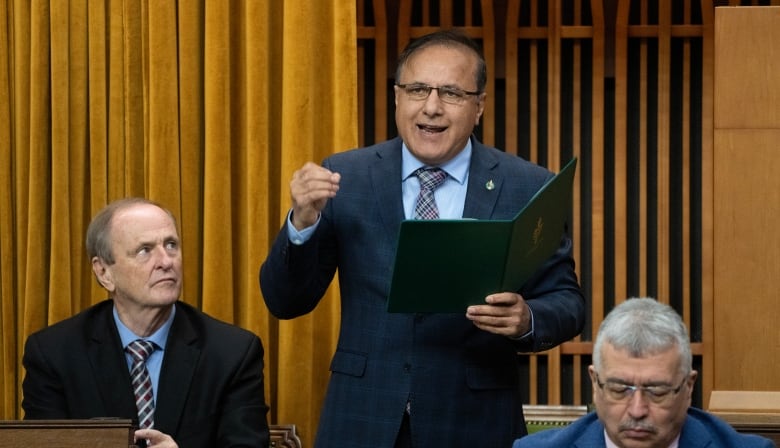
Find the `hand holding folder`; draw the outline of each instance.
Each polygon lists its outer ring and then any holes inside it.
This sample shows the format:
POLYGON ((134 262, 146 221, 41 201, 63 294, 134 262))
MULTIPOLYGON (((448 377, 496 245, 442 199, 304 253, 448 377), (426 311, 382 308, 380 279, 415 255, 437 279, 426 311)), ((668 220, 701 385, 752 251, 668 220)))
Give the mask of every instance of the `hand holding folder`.
POLYGON ((571 203, 573 182, 577 159, 573 158, 559 173, 549 180, 511 220, 404 220, 401 226, 387 308, 388 312, 412 313, 417 312, 464 312, 468 306, 483 303, 486 296, 493 293, 518 291, 533 274, 558 249, 571 203))

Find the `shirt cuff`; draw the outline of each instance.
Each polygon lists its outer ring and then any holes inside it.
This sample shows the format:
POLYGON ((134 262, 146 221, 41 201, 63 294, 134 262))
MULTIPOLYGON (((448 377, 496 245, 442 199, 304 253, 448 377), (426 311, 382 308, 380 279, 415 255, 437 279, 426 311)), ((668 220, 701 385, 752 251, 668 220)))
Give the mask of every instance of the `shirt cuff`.
POLYGON ((291 243, 295 245, 302 245, 309 240, 318 226, 320 221, 320 217, 318 215, 317 221, 311 226, 298 231, 292 223, 292 219, 291 221, 293 211, 290 209, 287 216, 287 220, 288 238, 291 243))

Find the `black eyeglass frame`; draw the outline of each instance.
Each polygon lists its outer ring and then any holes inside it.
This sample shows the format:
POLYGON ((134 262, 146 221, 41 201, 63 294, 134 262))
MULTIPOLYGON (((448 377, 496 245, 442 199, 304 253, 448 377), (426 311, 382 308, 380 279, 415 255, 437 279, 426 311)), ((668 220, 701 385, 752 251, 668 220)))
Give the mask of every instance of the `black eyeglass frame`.
MULTIPOLYGON (((657 403, 661 403, 668 397, 677 395, 685 384, 689 377, 689 375, 685 375, 679 385, 675 389, 671 386, 661 385, 648 386, 627 384, 616 382, 611 382, 626 388, 626 394, 624 399, 629 399, 639 390, 643 391, 643 396, 647 397, 652 402, 657 403), (653 392, 653 388, 662 388, 665 392, 660 395, 656 392, 653 392)), ((596 383, 603 392, 606 390, 604 388, 610 381, 601 382, 597 371, 595 374, 596 383)))
POLYGON ((467 96, 478 96, 485 92, 479 91, 469 91, 458 88, 457 87, 445 86, 434 87, 423 83, 409 83, 407 84, 395 83, 395 85, 403 90, 407 95, 411 95, 407 88, 417 88, 425 90, 428 93, 423 97, 413 99, 415 100, 422 101, 427 99, 433 90, 436 90, 440 99, 446 103, 453 104, 446 100, 447 97, 441 95, 442 91, 455 94, 456 97, 459 102, 465 100, 467 96))

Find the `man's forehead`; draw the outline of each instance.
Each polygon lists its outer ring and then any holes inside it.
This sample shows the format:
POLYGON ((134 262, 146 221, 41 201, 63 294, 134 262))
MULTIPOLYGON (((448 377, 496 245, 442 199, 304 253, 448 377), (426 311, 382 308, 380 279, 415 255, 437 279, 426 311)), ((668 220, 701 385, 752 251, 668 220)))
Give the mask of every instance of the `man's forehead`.
POLYGON ((156 206, 148 204, 137 204, 115 212, 111 225, 111 230, 116 238, 133 235, 140 237, 141 235, 154 236, 157 238, 173 238, 178 239, 178 232, 176 228, 174 219, 164 210, 156 206))
POLYGON ((602 351, 601 356, 604 369, 616 369, 628 371, 645 370, 667 370, 674 371, 679 367, 680 359, 678 351, 674 346, 661 350, 647 351, 639 353, 628 348, 616 347, 607 341, 602 347, 602 351))

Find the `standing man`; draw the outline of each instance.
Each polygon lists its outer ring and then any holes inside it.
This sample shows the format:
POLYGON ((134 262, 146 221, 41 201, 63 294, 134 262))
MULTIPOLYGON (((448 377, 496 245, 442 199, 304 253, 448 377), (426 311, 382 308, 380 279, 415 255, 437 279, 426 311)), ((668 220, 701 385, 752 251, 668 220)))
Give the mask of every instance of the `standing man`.
POLYGON ((471 136, 485 108, 486 65, 474 41, 457 32, 441 31, 414 40, 400 55, 396 74, 395 117, 400 137, 366 148, 340 153, 325 160, 322 167, 309 162, 294 174, 290 185, 293 207, 260 272, 260 286, 267 306, 276 317, 290 319, 313 311, 338 269, 341 292, 341 328, 337 349, 332 359, 330 381, 316 437, 317 447, 508 446, 525 432, 517 351, 545 351, 579 334, 584 323, 585 305, 575 272, 570 239, 562 234, 559 249, 519 291, 498 291, 484 298, 484 304, 469 307, 460 314, 388 314, 386 310, 394 254, 402 219, 454 218, 511 219, 553 174, 513 155, 483 145, 471 136), (423 167, 434 173, 418 173, 423 167))
POLYGON ((650 298, 627 300, 614 308, 601 324, 593 349, 593 364, 589 368, 596 411, 579 419, 563 429, 546 430, 518 440, 513 444, 513 448, 553 448, 564 447, 597 448, 768 448, 775 446, 770 440, 758 436, 739 434, 725 422, 701 410, 691 407, 691 397, 697 374, 692 368, 692 356, 687 328, 675 310, 650 298))
POLYGON ((129 418, 138 422, 137 440, 155 448, 186 447, 269 447, 269 431, 266 418, 268 407, 264 401, 263 348, 257 335, 216 320, 179 300, 182 284, 182 252, 173 214, 154 203, 137 197, 112 202, 95 216, 87 231, 87 250, 96 279, 109 293, 110 298, 74 316, 31 335, 26 342, 23 362, 26 372, 23 384, 23 407, 26 419, 83 419, 99 417, 129 418))

